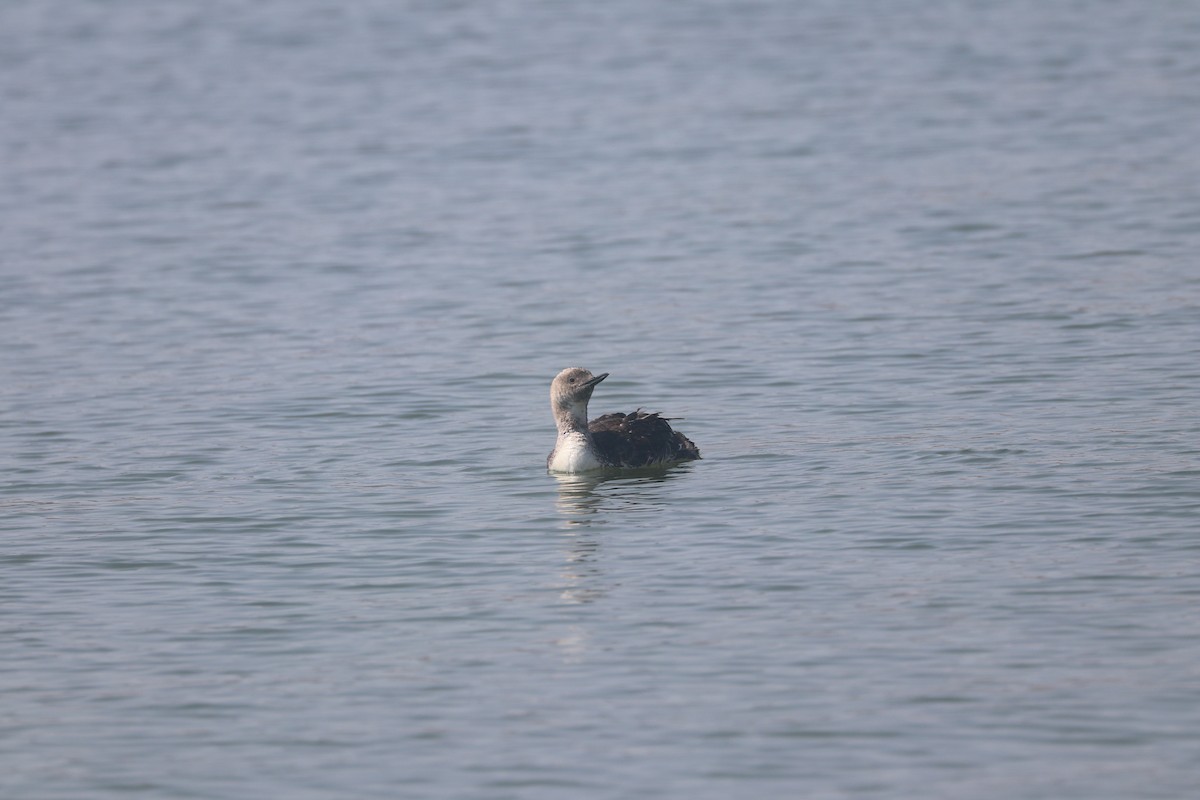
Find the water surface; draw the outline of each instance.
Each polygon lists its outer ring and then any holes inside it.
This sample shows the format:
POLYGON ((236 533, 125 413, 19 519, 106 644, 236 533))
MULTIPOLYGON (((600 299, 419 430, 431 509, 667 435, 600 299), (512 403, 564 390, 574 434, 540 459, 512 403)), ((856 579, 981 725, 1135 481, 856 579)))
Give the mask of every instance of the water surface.
POLYGON ((1184 798, 1200 780, 1200 269, 1200 14, 1187 2, 634 3, 110 3, 24 1, 0 7, 0 469, 0 793, 7 797, 399 798, 684 797, 1184 798), (554 436, 546 395, 554 373, 574 364, 609 373, 592 411, 662 410, 700 446, 705 459, 667 472, 555 479, 543 470, 554 436))

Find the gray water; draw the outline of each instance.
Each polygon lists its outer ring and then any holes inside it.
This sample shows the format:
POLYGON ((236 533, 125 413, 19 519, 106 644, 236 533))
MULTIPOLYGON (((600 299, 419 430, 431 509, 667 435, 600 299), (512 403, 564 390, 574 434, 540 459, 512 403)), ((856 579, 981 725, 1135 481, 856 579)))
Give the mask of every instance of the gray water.
POLYGON ((0 9, 0 790, 4 798, 1186 798, 1200 782, 1200 9, 1191 2, 550 2, 6 2, 0 9), (660 473, 570 479, 545 474, 554 432, 546 395, 554 373, 573 364, 608 373, 591 411, 662 410, 702 448, 703 460, 660 473))

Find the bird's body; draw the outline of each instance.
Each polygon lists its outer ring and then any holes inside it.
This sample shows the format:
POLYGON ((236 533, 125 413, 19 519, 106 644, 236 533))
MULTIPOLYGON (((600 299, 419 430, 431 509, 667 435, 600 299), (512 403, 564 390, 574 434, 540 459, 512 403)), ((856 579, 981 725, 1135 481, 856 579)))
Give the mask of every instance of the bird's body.
POLYGON ((681 433, 672 429, 667 418, 640 410, 627 414, 607 414, 587 422, 587 405, 595 385, 607 377, 607 372, 596 377, 583 368, 570 368, 558 373, 551 386, 551 403, 558 431, 556 446, 547 459, 548 469, 553 472, 573 473, 616 468, 634 468, 660 466, 700 458, 699 450, 693 442, 681 433))

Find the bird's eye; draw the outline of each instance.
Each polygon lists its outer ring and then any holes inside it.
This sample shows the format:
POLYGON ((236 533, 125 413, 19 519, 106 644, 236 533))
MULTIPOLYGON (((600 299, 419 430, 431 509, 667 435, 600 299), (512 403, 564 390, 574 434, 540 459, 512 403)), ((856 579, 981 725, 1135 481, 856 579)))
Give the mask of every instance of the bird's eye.
POLYGON ((577 380, 573 377, 569 379, 569 383, 574 384, 576 381, 577 380))

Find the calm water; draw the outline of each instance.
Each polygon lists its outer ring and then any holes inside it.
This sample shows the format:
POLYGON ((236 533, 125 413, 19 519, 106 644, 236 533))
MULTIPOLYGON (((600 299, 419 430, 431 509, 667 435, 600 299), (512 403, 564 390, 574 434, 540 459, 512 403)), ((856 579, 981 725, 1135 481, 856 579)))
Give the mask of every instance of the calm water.
POLYGON ((0 8, 0 790, 4 798, 1189 798, 1200 779, 1200 7, 1190 2, 686 2, 44 2, 7 0, 0 8), (554 433, 546 396, 552 375, 571 364, 608 372, 592 411, 662 409, 700 446, 705 459, 663 474, 558 480, 543 471, 554 433))

